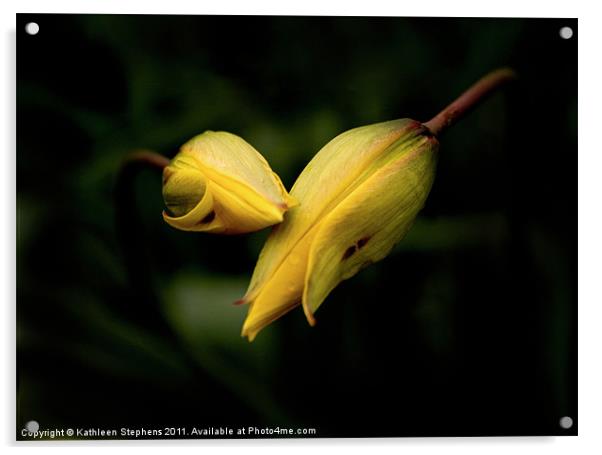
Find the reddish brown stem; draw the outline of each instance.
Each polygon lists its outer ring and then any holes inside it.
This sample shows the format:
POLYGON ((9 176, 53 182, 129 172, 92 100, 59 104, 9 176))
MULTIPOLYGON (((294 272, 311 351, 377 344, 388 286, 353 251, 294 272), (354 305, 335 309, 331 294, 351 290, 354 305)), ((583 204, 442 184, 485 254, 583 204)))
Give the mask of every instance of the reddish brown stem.
POLYGON ((435 136, 439 136, 443 131, 452 125, 495 91, 509 81, 516 79, 516 73, 511 68, 502 68, 489 73, 478 81, 438 114, 430 120, 424 124, 435 136))
POLYGON ((130 153, 125 159, 123 163, 123 168, 131 167, 142 168, 153 168, 161 170, 169 164, 170 160, 164 156, 152 151, 142 150, 138 150, 130 153))

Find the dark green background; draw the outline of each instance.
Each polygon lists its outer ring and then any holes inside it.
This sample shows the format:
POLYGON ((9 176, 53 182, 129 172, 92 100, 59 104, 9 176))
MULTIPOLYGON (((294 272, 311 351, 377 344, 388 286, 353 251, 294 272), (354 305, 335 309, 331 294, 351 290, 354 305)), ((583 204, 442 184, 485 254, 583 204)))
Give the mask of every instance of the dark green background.
POLYGON ((577 20, 505 19, 17 15, 17 59, 17 427, 34 418, 45 428, 61 427, 264 426, 315 427, 320 437, 576 434, 577 427, 561 430, 558 419, 569 414, 577 424, 576 378, 577 112, 577 20), (230 305, 244 293, 267 231, 236 238, 180 232, 163 223, 160 175, 145 170, 131 182, 134 199, 114 195, 115 178, 122 160, 131 149, 148 148, 172 157, 183 142, 209 128, 240 134, 264 155, 289 189, 307 162, 332 137, 353 127, 403 117, 426 121, 481 75, 503 64, 515 67, 522 78, 512 87, 496 95, 442 137, 437 181, 412 231, 389 257, 336 288, 317 312, 317 326, 310 329, 300 308, 274 323, 251 344, 239 336, 246 309, 230 305), (41 25, 38 36, 25 35, 24 24, 33 20, 41 25), (569 24, 576 34, 569 40, 560 39, 559 29, 569 24), (126 208, 117 213, 116 199, 126 208))

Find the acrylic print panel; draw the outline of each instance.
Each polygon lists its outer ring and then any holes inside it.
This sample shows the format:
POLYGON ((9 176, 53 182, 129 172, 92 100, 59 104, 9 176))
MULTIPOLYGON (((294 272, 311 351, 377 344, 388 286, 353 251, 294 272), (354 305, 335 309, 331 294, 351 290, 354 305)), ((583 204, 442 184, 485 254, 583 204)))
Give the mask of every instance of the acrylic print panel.
POLYGON ((536 435, 577 435, 576 368, 577 20, 569 19, 52 15, 20 14, 17 31, 17 439, 280 438, 536 435), (499 68, 451 108, 444 108, 482 77, 499 68))

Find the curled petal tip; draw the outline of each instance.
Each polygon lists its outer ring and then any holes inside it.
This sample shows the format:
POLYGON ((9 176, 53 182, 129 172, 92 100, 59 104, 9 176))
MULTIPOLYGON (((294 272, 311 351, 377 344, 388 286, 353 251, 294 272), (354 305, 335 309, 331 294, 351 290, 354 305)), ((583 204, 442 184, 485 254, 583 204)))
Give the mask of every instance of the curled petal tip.
POLYGON ((267 162, 252 146, 239 137, 230 133, 208 131, 188 141, 165 169, 163 175, 163 196, 168 210, 164 216, 165 221, 174 227, 184 230, 226 234, 237 234, 251 232, 282 222, 284 213, 290 206, 292 199, 285 189, 277 175, 272 171, 267 162))
POLYGON ((246 337, 250 343, 251 342, 256 338, 256 337, 258 333, 261 329, 252 329, 248 322, 248 318, 243 325, 243 327, 241 331, 241 337, 246 337))
POLYGON ((309 315, 308 317, 306 314, 307 320, 308 322, 311 327, 314 327, 316 324, 316 319, 312 316, 314 315, 309 315))
POLYGON ((244 332, 244 330, 241 334, 241 337, 246 337, 249 343, 253 342, 257 335, 257 332, 244 332))
POLYGON ((307 320, 308 324, 313 328, 316 324, 316 320, 311 310, 305 302, 302 306, 303 306, 303 310, 307 320))

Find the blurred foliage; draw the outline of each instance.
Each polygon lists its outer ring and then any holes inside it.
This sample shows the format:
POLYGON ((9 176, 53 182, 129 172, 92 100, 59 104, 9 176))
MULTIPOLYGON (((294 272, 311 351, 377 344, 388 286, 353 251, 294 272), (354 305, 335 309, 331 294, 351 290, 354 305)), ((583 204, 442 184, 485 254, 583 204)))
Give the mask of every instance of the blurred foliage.
POLYGON ((559 417, 576 416, 576 38, 564 42, 557 34, 562 25, 578 28, 575 20, 499 19, 240 17, 198 16, 18 15, 17 246, 18 426, 33 418, 44 427, 102 425, 292 425, 316 427, 320 436, 460 435, 475 434, 560 434, 559 417), (318 326, 310 329, 300 309, 285 316, 249 344, 239 335, 246 308, 232 305, 244 292, 267 231, 233 238, 178 232, 163 223, 159 175, 145 171, 132 184, 136 202, 131 221, 115 218, 113 186, 120 164, 129 151, 146 147, 172 157, 183 142, 207 129, 230 131, 246 139, 265 156, 288 188, 312 156, 336 134, 356 126, 402 117, 427 120, 482 74, 502 64, 515 66, 522 78, 509 92, 497 94, 442 138, 438 175, 427 205, 408 236, 389 257, 336 288, 317 314, 318 326), (42 24, 39 36, 25 36, 22 25, 32 20, 42 24), (127 224, 125 237, 118 236, 120 224, 127 224))

